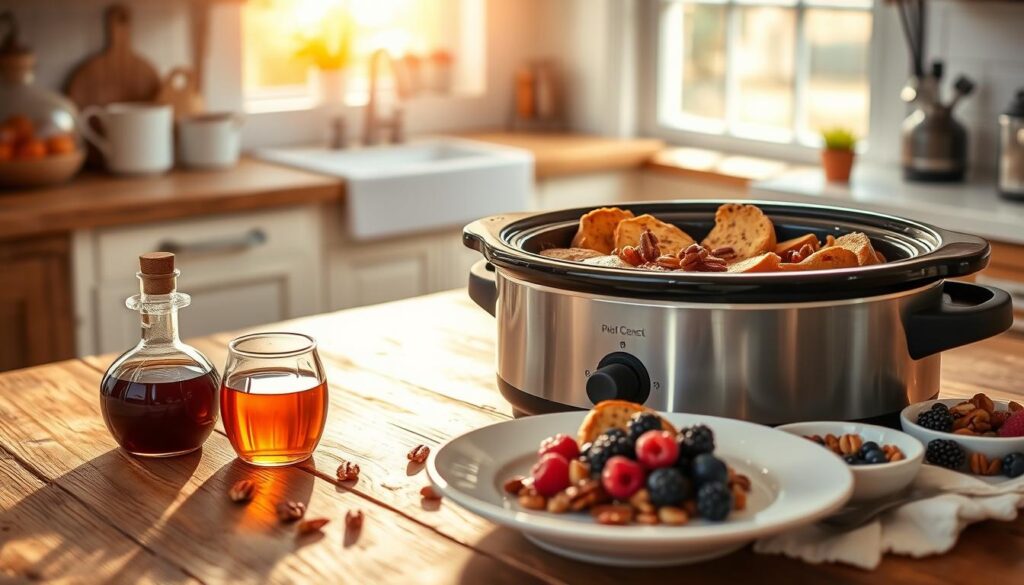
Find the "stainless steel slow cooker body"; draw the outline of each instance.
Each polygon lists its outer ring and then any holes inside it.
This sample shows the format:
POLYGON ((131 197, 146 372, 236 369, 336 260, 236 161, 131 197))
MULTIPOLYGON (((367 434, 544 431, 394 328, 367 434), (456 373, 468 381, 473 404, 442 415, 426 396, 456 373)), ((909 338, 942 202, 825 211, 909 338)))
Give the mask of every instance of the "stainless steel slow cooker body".
MULTIPOLYGON (((975 272, 987 263, 988 245, 981 239, 883 215, 817 206, 754 202, 773 219, 780 240, 812 231, 820 236, 863 230, 892 262, 856 270, 752 275, 665 273, 595 267, 545 258, 536 253, 548 246, 567 246, 579 216, 590 209, 486 218, 466 227, 465 244, 481 251, 487 259, 474 267, 470 280, 470 296, 496 316, 498 331, 497 377, 501 391, 516 409, 526 414, 589 407, 600 400, 618 398, 641 402, 659 410, 702 413, 776 424, 812 419, 875 420, 886 422, 909 403, 933 397, 939 390, 940 351, 994 335, 1008 328, 1012 320, 1009 295, 997 289, 943 279, 975 272)), ((650 213, 679 225, 693 236, 703 236, 710 228, 720 200, 627 205, 635 214, 650 213)))

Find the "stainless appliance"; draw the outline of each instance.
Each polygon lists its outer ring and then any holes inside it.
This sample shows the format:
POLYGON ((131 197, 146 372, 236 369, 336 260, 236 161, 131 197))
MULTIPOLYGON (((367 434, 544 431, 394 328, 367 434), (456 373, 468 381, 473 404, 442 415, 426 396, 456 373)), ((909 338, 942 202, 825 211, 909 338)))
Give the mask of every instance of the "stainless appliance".
POLYGON ((934 62, 931 74, 922 78, 918 83, 915 91, 907 92, 915 108, 905 119, 902 125, 902 163, 905 179, 912 181, 954 182, 963 180, 967 167, 968 138, 966 129, 953 115, 953 110, 962 98, 970 94, 974 88, 974 83, 965 77, 959 77, 954 85, 955 95, 948 104, 943 104, 939 92, 942 75, 942 62, 934 62))
MULTIPOLYGON (((987 264, 990 248, 984 240, 889 216, 823 206, 754 202, 772 218, 779 240, 811 232, 820 237, 863 231, 889 260, 887 264, 840 271, 739 274, 624 270, 556 260, 537 254, 542 248, 567 246, 585 209, 488 217, 468 225, 463 242, 486 257, 471 270, 470 297, 496 316, 498 332, 497 378, 501 391, 520 413, 535 413, 588 407, 602 399, 630 399, 661 410, 704 413, 774 424, 813 419, 892 419, 906 404, 935 396, 939 390, 940 352, 1001 333, 1013 322, 1009 296, 999 289, 943 279, 975 273, 987 264)), ((624 205, 637 215, 647 213, 680 226, 694 237, 709 232, 719 201, 681 201, 624 205)))
POLYGON ((1000 194, 1008 198, 1024 200, 1024 89, 1020 89, 1007 110, 999 116, 1000 135, 999 146, 998 187, 1000 194))

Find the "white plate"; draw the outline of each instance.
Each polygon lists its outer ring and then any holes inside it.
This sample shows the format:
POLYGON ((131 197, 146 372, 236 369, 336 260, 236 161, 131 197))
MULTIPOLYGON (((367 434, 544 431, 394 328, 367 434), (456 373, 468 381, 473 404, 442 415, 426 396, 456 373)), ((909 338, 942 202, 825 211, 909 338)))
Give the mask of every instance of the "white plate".
POLYGON ((679 428, 700 423, 708 425, 715 432, 716 454, 751 479, 753 487, 746 511, 733 513, 725 522, 694 521, 685 526, 609 526, 597 524, 588 514, 554 514, 523 509, 501 487, 513 475, 527 475, 536 458, 537 447, 543 439, 558 433, 574 434, 586 413, 572 412, 536 416, 498 423, 456 437, 431 454, 426 465, 429 477, 437 490, 449 500, 489 520, 522 531, 527 538, 546 550, 577 560, 608 565, 648 567, 689 563, 725 555, 758 538, 813 522, 843 507, 853 491, 853 477, 847 465, 828 451, 803 438, 752 423, 716 417, 674 413, 663 415, 679 428))

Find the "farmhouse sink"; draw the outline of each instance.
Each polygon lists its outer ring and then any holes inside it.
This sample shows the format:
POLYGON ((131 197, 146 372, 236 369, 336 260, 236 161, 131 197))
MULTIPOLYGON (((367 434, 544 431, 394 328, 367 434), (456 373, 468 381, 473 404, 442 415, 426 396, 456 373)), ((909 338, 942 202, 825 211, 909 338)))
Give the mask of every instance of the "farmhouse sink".
POLYGON ((526 150, 455 138, 430 138, 403 144, 339 150, 313 147, 260 149, 252 154, 265 160, 343 178, 346 182, 347 223, 350 237, 357 240, 369 240, 462 225, 481 217, 502 213, 527 210, 533 183, 533 155, 526 150))

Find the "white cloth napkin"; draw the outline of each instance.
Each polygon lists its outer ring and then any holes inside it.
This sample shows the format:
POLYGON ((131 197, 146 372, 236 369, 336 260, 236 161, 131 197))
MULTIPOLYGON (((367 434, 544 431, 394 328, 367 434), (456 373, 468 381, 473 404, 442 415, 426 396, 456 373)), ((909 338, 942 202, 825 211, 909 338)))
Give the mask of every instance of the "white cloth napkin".
POLYGON ((947 552, 954 546, 961 531, 969 524, 988 519, 1008 521, 1016 518, 1018 508, 1024 507, 1024 476, 996 484, 990 484, 972 476, 924 464, 912 487, 917 491, 945 491, 941 495, 912 502, 886 512, 864 526, 843 532, 815 524, 756 541, 754 551, 764 554, 782 554, 812 563, 841 562, 865 569, 875 569, 885 553, 920 557, 947 552))

